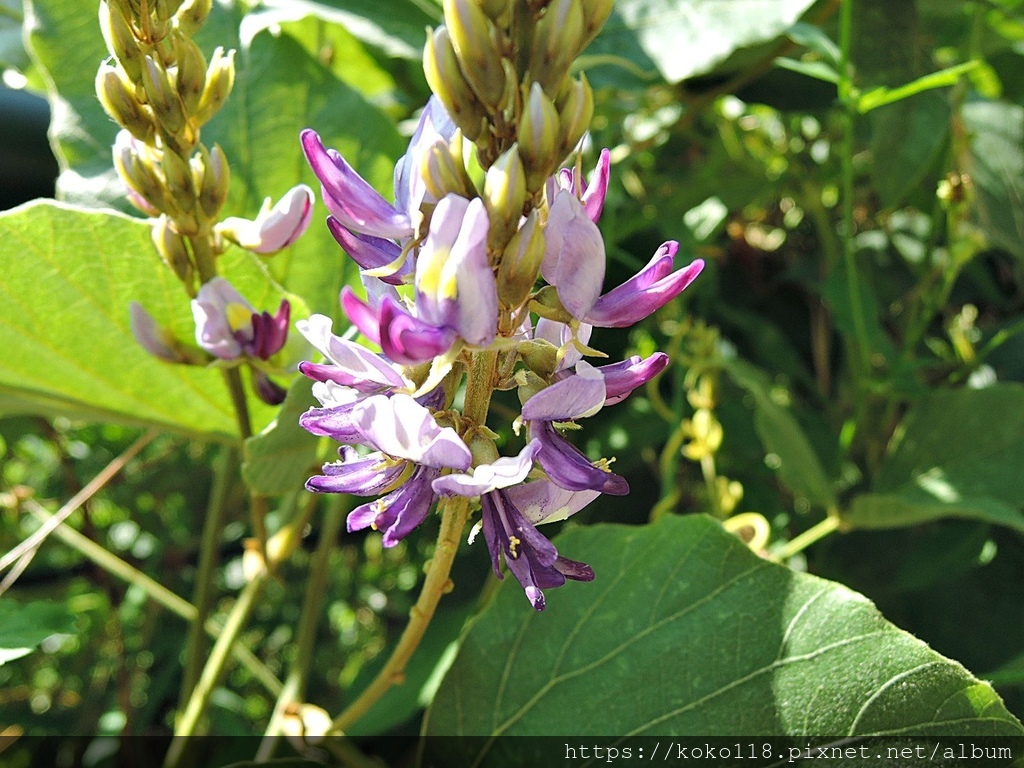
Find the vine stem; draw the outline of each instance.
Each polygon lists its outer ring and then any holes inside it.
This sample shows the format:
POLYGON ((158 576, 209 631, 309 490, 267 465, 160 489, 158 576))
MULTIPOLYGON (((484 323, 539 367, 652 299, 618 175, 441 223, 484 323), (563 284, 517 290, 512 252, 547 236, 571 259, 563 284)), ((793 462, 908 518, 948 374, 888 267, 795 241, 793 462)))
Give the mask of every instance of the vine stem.
MULTIPOLYGON (((121 579, 128 584, 139 588, 152 600, 188 622, 195 622, 199 619, 196 607, 158 582, 63 522, 54 531, 54 536, 114 576, 121 579)), ((271 695, 279 695, 283 685, 270 670, 254 655, 242 646, 235 646, 232 650, 233 657, 261 682, 271 695)), ((22 501, 30 513, 43 522, 50 520, 54 517, 33 500, 22 501)), ((223 630, 223 626, 212 618, 203 623, 207 634, 216 639, 223 630)))
POLYGON ((841 520, 834 510, 830 510, 828 515, 822 520, 787 543, 774 554, 775 559, 782 561, 789 559, 823 538, 840 529, 841 525, 841 520))
POLYGON ((300 702, 304 698, 320 614, 329 574, 330 557, 345 517, 347 506, 344 502, 347 498, 332 494, 328 499, 326 512, 318 546, 312 562, 297 630, 294 661, 278 698, 264 737, 256 755, 256 762, 270 760, 290 704, 300 702))
POLYGON ((179 709, 191 694, 200 673, 204 653, 208 645, 203 629, 211 608, 214 592, 213 583, 219 555, 219 540, 223 527, 226 500, 231 484, 231 480, 237 471, 239 456, 237 449, 227 445, 222 447, 217 460, 213 485, 204 519, 198 569, 192 602, 197 612, 197 620, 192 624, 187 641, 187 654, 179 700, 179 709))
POLYGON ((252 577, 242 590, 232 609, 218 638, 175 730, 175 736, 167 753, 164 764, 169 768, 177 766, 183 755, 189 736, 194 734, 200 719, 205 712, 214 689, 224 670, 232 649, 270 574, 265 567, 261 567, 252 577))
MULTIPOLYGON (((390 657, 373 681, 332 723, 329 733, 341 733, 365 714, 392 686, 403 682, 405 668, 422 639, 442 596, 451 590, 450 570, 469 514, 469 499, 462 497, 442 498, 440 504, 441 524, 433 556, 427 567, 425 580, 417 601, 410 611, 410 619, 390 657)), ((475 354, 470 365, 462 417, 473 425, 485 425, 493 388, 497 355, 496 351, 488 350, 475 354)))

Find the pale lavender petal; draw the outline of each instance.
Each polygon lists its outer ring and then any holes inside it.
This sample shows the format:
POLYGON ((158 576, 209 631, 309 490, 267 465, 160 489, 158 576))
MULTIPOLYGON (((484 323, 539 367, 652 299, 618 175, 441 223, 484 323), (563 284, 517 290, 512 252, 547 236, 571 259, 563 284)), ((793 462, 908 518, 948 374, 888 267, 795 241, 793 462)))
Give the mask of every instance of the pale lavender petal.
POLYGON ((357 402, 329 408, 311 408, 299 417, 299 425, 316 436, 327 436, 339 442, 348 443, 359 443, 364 439, 362 430, 356 425, 352 417, 352 412, 357 402))
POLYGON ((588 216, 595 224, 599 221, 603 208, 608 188, 610 175, 610 151, 606 148, 601 151, 594 175, 590 185, 585 185, 581 200, 588 216))
POLYGON ((673 260, 679 244, 670 240, 661 246, 647 266, 631 279, 600 297, 586 314, 585 321, 599 327, 627 327, 646 317, 669 302, 685 289, 703 269, 704 261, 697 259, 685 268, 670 274, 673 260))
POLYGON ((424 150, 439 139, 448 142, 454 134, 456 126, 440 101, 436 96, 431 96, 422 112, 417 126, 405 155, 396 165, 394 175, 395 204, 398 209, 411 215, 418 210, 424 201, 430 202, 434 201, 427 191, 420 170, 424 150))
POLYGON ((130 326, 133 335, 142 348, 154 356, 169 362, 180 362, 179 356, 165 339, 167 335, 157 324, 150 314, 138 302, 131 302, 129 309, 130 326))
POLYGON ((593 490, 572 491, 561 488, 549 480, 538 480, 508 488, 505 492, 507 496, 533 525, 562 521, 575 514, 601 495, 599 491, 593 490))
POLYGON ((558 434, 550 422, 533 420, 530 424, 530 435, 532 439, 541 439, 542 447, 537 459, 550 480, 564 489, 576 491, 593 490, 612 495, 626 495, 629 491, 628 483, 621 476, 593 465, 586 456, 558 434))
POLYGON ((328 380, 314 382, 311 389, 313 394, 324 408, 333 408, 341 406, 349 406, 362 399, 366 394, 355 388, 344 384, 340 384, 328 379, 328 380))
POLYGON ((430 411, 405 394, 397 394, 391 397, 375 395, 363 399, 353 407, 351 417, 367 444, 392 457, 408 459, 416 464, 439 468, 468 469, 472 461, 471 452, 453 428, 439 426, 430 411))
MULTIPOLYGON (((456 326, 458 287, 455 271, 449 267, 456 243, 459 239, 471 201, 454 194, 448 194, 438 203, 431 216, 428 233, 417 255, 414 281, 416 288, 416 315, 427 323, 437 326, 456 326)), ((483 235, 486 239, 486 213, 483 224, 483 235)))
POLYGON ((344 225, 355 232, 382 237, 402 238, 411 235, 413 231, 410 219, 406 212, 399 211, 382 197, 335 151, 325 149, 318 135, 309 128, 301 132, 300 138, 307 160, 321 183, 324 202, 333 216, 344 225))
POLYGON ((597 227, 588 217, 580 202, 569 191, 559 191, 553 204, 545 230, 546 248, 541 270, 544 278, 548 283, 555 285, 563 306, 575 318, 583 320, 599 296, 604 278, 606 257, 603 239, 597 227))
POLYGON ((252 340, 251 316, 254 312, 252 305, 223 277, 215 277, 201 287, 191 306, 196 327, 196 340, 199 346, 221 359, 234 359, 242 355, 242 343, 252 340))
MULTIPOLYGON (((402 249, 393 241, 369 235, 361 235, 350 231, 333 217, 327 217, 327 225, 330 232, 350 257, 364 270, 375 270, 393 263, 398 259, 402 249)), ((404 282, 404 278, 412 273, 412 259, 408 257, 393 274, 381 276, 380 280, 398 286, 404 282)))
POLYGON ((490 464, 486 464, 475 467, 470 474, 456 473, 443 476, 434 481, 432 485, 433 490, 440 495, 451 496, 477 497, 499 488, 506 488, 523 482, 532 468, 534 460, 541 447, 539 441, 532 440, 514 457, 502 457, 490 464))
POLYGON ((379 452, 360 458, 351 447, 343 446, 341 450, 342 461, 325 464, 322 469, 323 474, 311 477, 306 483, 307 490, 318 492, 346 493, 363 496, 377 495, 383 492, 397 481, 405 470, 406 463, 392 461, 379 452))
POLYGON ((476 197, 468 207, 457 239, 442 274, 454 273, 457 286, 457 328, 461 337, 471 345, 488 346, 493 340, 496 333, 498 310, 498 300, 494 273, 488 261, 487 250, 488 217, 482 199, 476 197))
POLYGON ((619 363, 596 367, 604 378, 606 389, 606 398, 605 405, 611 405, 619 402, 626 398, 632 391, 655 377, 668 365, 669 359, 665 353, 657 352, 645 359, 635 355, 626 360, 619 363))
MULTIPOLYGON (((572 328, 567 324, 540 317, 536 327, 535 338, 543 339, 560 348, 568 344, 572 339, 572 328)), ((583 354, 574 346, 569 346, 554 372, 559 372, 573 367, 583 358, 583 354)), ((591 338, 593 327, 586 323, 579 323, 576 333, 576 338, 582 345, 587 345, 591 338)))
POLYGON ((564 421, 591 416, 600 410, 606 399, 606 388, 604 376, 590 364, 581 360, 576 364, 576 373, 552 384, 531 397, 522 407, 522 418, 527 421, 564 421))
POLYGON ((219 233, 248 250, 262 254, 274 253, 290 245, 304 233, 311 220, 314 198, 312 190, 303 183, 292 188, 273 207, 269 207, 270 197, 258 216, 253 220, 236 217, 228 217, 216 228, 219 233))
POLYGON ((343 339, 332 333, 332 320, 324 315, 314 314, 307 319, 298 321, 295 326, 307 340, 331 362, 334 366, 319 366, 309 363, 300 364, 300 370, 309 377, 321 381, 329 380, 355 387, 361 391, 371 392, 385 388, 401 388, 409 385, 402 375, 380 356, 354 342, 343 339))
POLYGON ((454 329, 434 326, 413 317, 396 301, 386 296, 380 307, 380 337, 379 342, 385 354, 392 360, 400 364, 413 365, 432 360, 448 351, 454 342, 457 334, 454 329))

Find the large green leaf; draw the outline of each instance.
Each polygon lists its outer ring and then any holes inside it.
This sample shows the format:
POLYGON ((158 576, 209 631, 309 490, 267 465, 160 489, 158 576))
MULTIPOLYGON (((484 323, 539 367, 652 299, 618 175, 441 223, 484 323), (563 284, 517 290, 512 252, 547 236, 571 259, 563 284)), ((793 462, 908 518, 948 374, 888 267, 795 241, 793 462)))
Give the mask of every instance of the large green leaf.
POLYGON ((827 507, 835 505, 834 491, 818 456, 799 423, 789 407, 789 392, 773 385, 767 374, 751 364, 739 359, 726 361, 724 369, 733 381, 753 397, 755 412, 755 426, 771 462, 770 466, 777 470, 780 481, 796 495, 805 498, 812 504, 827 507))
MULTIPOLYGON (((237 428, 222 374, 216 370, 168 364, 150 356, 136 343, 129 327, 129 302, 137 301, 184 342, 194 337, 194 327, 187 294, 155 252, 145 223, 114 212, 85 210, 52 201, 33 203, 0 215, 0 298, 5 308, 0 315, 0 334, 4 341, 0 364, 0 411, 60 413, 92 419, 157 426, 176 431, 222 438, 237 436, 237 428)), ((282 297, 253 256, 234 248, 222 257, 225 275, 258 308, 274 309, 282 297)), ((269 421, 271 410, 250 398, 254 426, 260 427, 269 421)))
MULTIPOLYGON (((549 590, 547 611, 535 614, 512 578, 493 602, 476 620, 431 707, 425 730, 428 735, 457 735, 784 736, 839 736, 854 740, 883 735, 1007 735, 1024 733, 990 686, 885 620, 871 602, 846 587, 764 561, 706 516, 670 517, 648 527, 600 526, 573 529, 557 539, 559 553, 591 562, 597 580, 549 590)), ((446 740, 444 748, 480 751, 462 756, 464 764, 493 765, 530 764, 509 759, 530 748, 530 739, 507 739, 492 743, 446 740)))
POLYGON ((319 438, 299 426, 298 417, 317 402, 311 395, 309 380, 299 376, 289 389, 281 408, 276 417, 263 431, 246 440, 244 450, 243 477, 251 490, 256 493, 268 495, 284 494, 300 489, 316 467, 316 455, 319 438))
MULTIPOLYGON (((196 40, 208 57, 216 46, 238 49, 235 87, 226 104, 203 130, 203 143, 222 145, 231 167, 230 195, 222 215, 254 217, 266 197, 276 199, 300 181, 320 189, 302 154, 298 138, 302 128, 315 127, 327 146, 338 149, 366 179, 382 190, 390 190, 393 163, 404 147, 393 121, 337 75, 359 78, 365 74, 379 82, 385 75, 363 54, 361 67, 325 67, 288 34, 272 34, 257 23, 248 23, 237 8, 217 4, 196 40), (239 37, 244 24, 245 38, 239 37)), ((111 206, 127 210, 123 187, 112 170, 111 147, 118 128, 97 103, 93 81, 100 62, 108 56, 99 29, 94 3, 89 0, 33 0, 29 39, 34 55, 49 77, 52 112, 51 136, 62 170, 58 185, 58 197, 89 206, 111 206)), ((269 261, 271 273, 287 290, 304 298, 310 309, 337 316, 337 294, 354 271, 344 269, 348 260, 322 224, 327 212, 318 200, 312 227, 296 244, 269 261)), ((288 27, 308 38, 314 38, 321 21, 311 16, 288 27)), ((351 40, 350 51, 360 44, 351 40)))
POLYGON ((856 497, 842 519, 852 527, 885 528, 913 525, 944 517, 973 518, 1003 525, 1024 532, 1024 418, 1024 385, 1007 383, 980 390, 936 391, 913 408, 899 428, 892 449, 880 471, 872 493, 856 497))
POLYGON ((616 11, 585 55, 592 59, 605 60, 627 57, 626 65, 645 73, 653 66, 670 83, 710 72, 738 49, 756 45, 779 37, 813 4, 813 0, 701 0, 624 0, 616 4, 616 11))
POLYGON ((40 601, 22 604, 8 598, 0 599, 0 665, 28 654, 45 639, 54 634, 71 632, 74 625, 74 617, 64 605, 47 601, 40 601))

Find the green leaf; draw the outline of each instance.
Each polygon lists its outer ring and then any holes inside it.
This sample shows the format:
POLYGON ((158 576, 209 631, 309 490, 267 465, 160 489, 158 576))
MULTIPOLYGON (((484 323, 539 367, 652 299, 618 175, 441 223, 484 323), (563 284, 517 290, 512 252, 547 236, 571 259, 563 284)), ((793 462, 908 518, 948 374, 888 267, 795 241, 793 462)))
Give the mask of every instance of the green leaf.
POLYGON ((783 57, 774 60, 775 66, 784 69, 816 79, 831 83, 839 83, 839 74, 833 66, 827 63, 819 61, 812 61, 806 62, 783 57))
POLYGON ((67 634, 74 630, 74 615, 70 613, 65 605, 47 601, 39 601, 23 604, 8 598, 1 598, 0 603, 0 665, 29 654, 46 638, 55 634, 67 634))
POLYGON ((783 388, 773 385, 767 374, 751 364, 739 359, 732 359, 725 362, 724 370, 736 384, 753 396, 755 409, 755 426, 766 451, 771 459, 771 466, 777 469, 780 481, 797 496, 806 498, 811 504, 827 507, 835 506, 836 500, 832 486, 815 451, 789 407, 789 393, 783 388))
POLYGON ((311 394, 309 380, 299 376, 292 384, 276 417, 263 431, 245 441, 242 475, 251 491, 268 496, 288 493, 301 489, 315 467, 318 442, 318 438, 299 426, 298 417, 316 403, 311 394))
MULTIPOLYGON (((592 563, 596 581, 549 590, 547 611, 534 613, 513 578, 475 621, 427 716, 426 735, 563 735, 616 734, 626 736, 844 736, 854 739, 880 735, 1009 735, 1024 731, 990 687, 884 619, 869 600, 843 586, 764 561, 707 516, 670 517, 644 528, 604 525, 573 529, 557 539, 558 553, 592 563)), ((529 749, 529 739, 504 739, 489 756, 490 743, 447 740, 448 749, 480 749, 472 755, 483 766, 509 765, 520 749, 529 749)))
POLYGON ((975 190, 973 215, 976 222, 991 243, 1020 258, 1024 258, 1024 107, 999 102, 978 101, 963 105, 962 115, 970 141, 970 152, 968 170, 975 190))
MULTIPOLYGON (((195 337, 188 295, 155 253, 146 223, 109 211, 91 211, 49 201, 32 203, 0 215, 0 298, 7 310, 0 315, 4 351, 0 358, 0 410, 26 411, 149 426, 220 439, 238 436, 233 410, 220 370, 168 364, 149 355, 136 342, 130 330, 129 303, 136 300, 183 342, 195 337)), ((252 255, 234 248, 221 257, 226 276, 256 308, 275 308, 282 297, 252 255)), ((251 418, 256 429, 269 422, 272 410, 250 397, 251 418)))
POLYGON ((912 96, 926 91, 955 85, 961 76, 981 66, 979 61, 969 61, 918 78, 906 84, 896 88, 878 87, 861 94, 857 99, 856 106, 857 110, 863 114, 882 106, 906 99, 912 96))
POLYGON ((812 4, 814 0, 755 0, 738 4, 732 0, 693 0, 683 3, 670 0, 624 0, 616 4, 616 10, 597 39, 587 50, 588 55, 625 55, 630 57, 641 71, 648 71, 652 64, 668 82, 673 83, 709 72, 739 49, 770 41, 784 34, 812 4))
POLYGON ((1024 533, 1024 472, 1024 420, 1008 415, 1024 413, 1024 384, 1001 384, 985 389, 936 392, 915 406, 901 424, 891 450, 880 471, 872 493, 856 497, 841 518, 851 527, 886 528, 914 525, 946 517, 972 518, 1010 527, 1024 533))

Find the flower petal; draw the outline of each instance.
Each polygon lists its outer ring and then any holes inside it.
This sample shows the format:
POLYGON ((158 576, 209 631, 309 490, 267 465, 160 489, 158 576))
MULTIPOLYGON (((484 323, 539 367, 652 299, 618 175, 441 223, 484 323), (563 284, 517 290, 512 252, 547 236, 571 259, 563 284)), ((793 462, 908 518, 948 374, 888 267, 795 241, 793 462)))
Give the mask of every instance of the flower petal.
MULTIPOLYGON (((376 270, 396 262, 401 254, 401 247, 390 240, 370 235, 362 235, 352 232, 340 223, 335 217, 329 216, 326 221, 329 230, 335 239, 352 259, 364 270, 376 270)), ((407 258, 395 272, 379 278, 385 282, 394 285, 402 285, 404 278, 412 272, 412 259, 407 258)))
POLYGON ((565 421, 590 416, 598 412, 606 401, 606 388, 604 376, 590 364, 581 360, 576 364, 576 373, 552 384, 531 397, 522 407, 522 418, 527 421, 565 421))
POLYGON ((658 375, 667 365, 669 361, 668 354, 657 352, 647 358, 643 359, 636 355, 632 356, 627 360, 615 364, 600 366, 596 369, 604 378, 606 389, 606 398, 605 405, 612 405, 623 400, 635 389, 658 375))
POLYGON ((627 327, 646 317, 669 302, 685 289, 703 269, 704 262, 698 258, 686 267, 670 274, 674 257, 679 244, 670 240, 662 245, 645 268, 628 281, 601 296, 586 314, 585 321, 597 327, 627 327))
POLYGON ((431 325, 411 316, 396 300, 389 296, 385 296, 381 303, 380 314, 380 344, 385 354, 392 360, 400 364, 413 365, 432 360, 442 355, 451 348, 457 335, 454 329, 431 325))
POLYGON ((532 524, 537 525, 565 520, 586 506, 601 495, 599 491, 593 490, 574 491, 563 489, 548 480, 539 480, 514 486, 506 490, 506 495, 532 524))
POLYGON ((538 455, 538 461, 550 480, 564 489, 575 491, 593 490, 612 495, 626 495, 629 491, 628 483, 619 475, 593 465, 581 452, 560 436, 549 421, 532 421, 530 425, 530 435, 532 439, 540 439, 543 447, 538 455))
POLYGON ((318 492, 346 493, 363 496, 378 495, 398 480, 406 466, 405 462, 390 461, 384 454, 376 452, 364 457, 359 457, 351 447, 343 446, 340 452, 342 457, 342 461, 325 464, 322 470, 324 474, 311 477, 306 483, 307 490, 318 492))
POLYGON ((476 466, 470 474, 455 473, 440 477, 432 483, 434 492, 445 496, 477 497, 499 488, 506 488, 523 482, 532 468, 534 460, 540 449, 540 441, 532 440, 514 457, 501 457, 492 463, 476 466))
POLYGON ((570 191, 562 190, 556 194, 545 229, 546 248, 541 270, 544 280, 555 286, 563 306, 575 318, 583 320, 599 296, 604 279, 606 255, 603 239, 597 227, 588 217, 582 205, 570 191))
POLYGON ((470 466, 472 457, 468 448, 452 427, 440 427, 429 410, 404 393, 391 396, 375 395, 363 399, 352 408, 352 419, 366 443, 392 457, 407 459, 421 465, 439 468, 447 467, 464 470, 470 466))
POLYGON ((374 393, 382 389, 407 387, 410 383, 383 358, 360 345, 332 334, 332 319, 326 316, 315 313, 307 319, 298 321, 295 326, 305 338, 334 365, 329 366, 301 363, 299 368, 307 377, 320 381, 329 380, 358 389, 363 392, 374 393))
POLYGON ((261 254, 272 254, 290 245, 306 231, 311 219, 314 199, 313 192, 308 186, 301 184, 290 189, 272 208, 268 197, 261 213, 253 220, 236 217, 228 217, 217 227, 217 231, 228 239, 246 249, 261 254))
POLYGON ((219 358, 228 360, 237 358, 243 354, 242 343, 251 340, 251 316, 255 312, 246 299, 224 278, 216 277, 201 286, 191 305, 196 328, 196 340, 199 346, 219 358))

